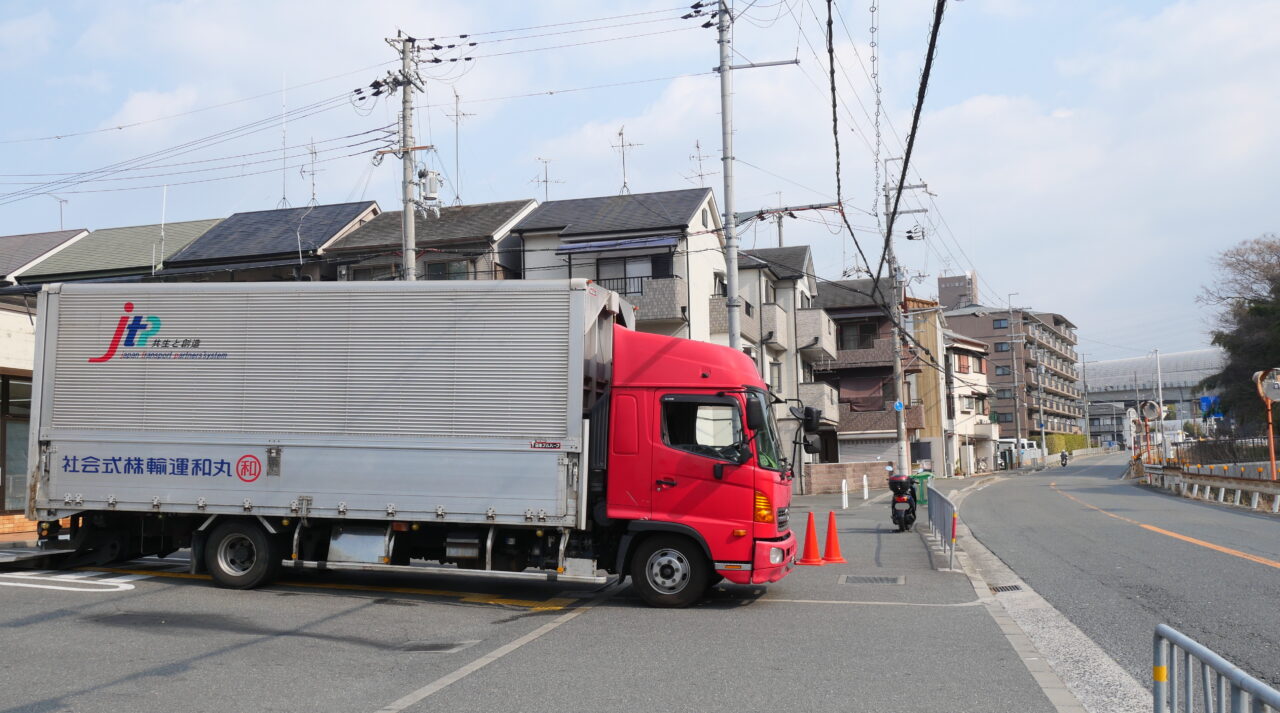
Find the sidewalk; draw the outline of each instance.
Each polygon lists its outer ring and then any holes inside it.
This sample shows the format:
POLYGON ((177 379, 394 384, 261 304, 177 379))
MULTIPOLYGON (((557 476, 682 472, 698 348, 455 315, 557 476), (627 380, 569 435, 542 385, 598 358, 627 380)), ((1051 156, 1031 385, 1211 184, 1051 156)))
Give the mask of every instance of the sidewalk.
MULTIPOLYGON (((819 542, 826 544, 828 512, 834 512, 841 551, 847 563, 813 567, 798 566, 789 577, 769 587, 762 601, 812 606, 783 611, 794 640, 786 646, 793 656, 818 656, 815 665, 835 670, 842 689, 851 694, 842 710, 891 711, 943 710, 948 711, 1084 713, 983 584, 981 593, 966 572, 936 570, 920 529, 927 533, 927 520, 917 520, 917 532, 898 533, 890 521, 887 491, 873 492, 865 503, 859 490, 847 510, 840 510, 841 495, 795 496, 791 508, 791 525, 804 544, 808 513, 814 511, 819 542)), ((961 487, 979 478, 943 480, 961 487)), ((798 707, 831 703, 818 696, 798 707)), ((918 516, 927 518, 924 506, 918 516)))

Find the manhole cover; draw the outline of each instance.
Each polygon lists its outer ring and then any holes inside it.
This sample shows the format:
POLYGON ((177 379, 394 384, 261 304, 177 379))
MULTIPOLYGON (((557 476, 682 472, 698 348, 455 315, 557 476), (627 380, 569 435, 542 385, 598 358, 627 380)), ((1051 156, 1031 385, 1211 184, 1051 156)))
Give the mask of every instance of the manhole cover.
POLYGON ((469 647, 479 642, 477 641, 449 642, 437 642, 411 641, 399 647, 401 651, 412 652, 437 653, 453 653, 469 647))
POLYGON ((875 576, 853 575, 840 575, 839 582, 843 584, 864 584, 887 585, 900 585, 905 584, 905 576, 875 576))
POLYGON ((1007 592, 1020 591, 1022 590, 1021 585, 1008 585, 994 586, 990 587, 992 592, 1007 592))

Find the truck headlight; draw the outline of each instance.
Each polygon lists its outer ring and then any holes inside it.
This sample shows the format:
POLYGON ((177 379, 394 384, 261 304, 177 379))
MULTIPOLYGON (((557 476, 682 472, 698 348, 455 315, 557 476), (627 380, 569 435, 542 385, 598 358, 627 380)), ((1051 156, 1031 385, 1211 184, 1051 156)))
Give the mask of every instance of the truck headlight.
POLYGON ((783 562, 785 554, 783 548, 771 547, 769 555, 769 560, 771 564, 776 565, 780 564, 783 562))

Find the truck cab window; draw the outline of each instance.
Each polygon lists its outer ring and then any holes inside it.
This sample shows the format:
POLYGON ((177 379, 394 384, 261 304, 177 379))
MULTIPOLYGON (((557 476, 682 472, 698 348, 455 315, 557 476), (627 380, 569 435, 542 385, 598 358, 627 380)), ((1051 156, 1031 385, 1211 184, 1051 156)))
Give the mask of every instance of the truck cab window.
POLYGON ((671 447, 698 455, 723 460, 734 460, 736 456, 735 445, 743 441, 741 421, 737 407, 728 403, 687 400, 669 396, 664 398, 662 406, 663 441, 671 447))

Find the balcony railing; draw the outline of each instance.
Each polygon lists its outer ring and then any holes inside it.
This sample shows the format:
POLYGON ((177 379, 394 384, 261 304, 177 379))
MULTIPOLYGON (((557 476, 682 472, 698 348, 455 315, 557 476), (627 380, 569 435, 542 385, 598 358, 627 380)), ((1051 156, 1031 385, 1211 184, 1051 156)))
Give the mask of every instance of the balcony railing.
POLYGON ((606 289, 608 289, 621 295, 643 295, 645 283, 652 278, 643 276, 639 277, 605 278, 596 280, 597 284, 606 289))

